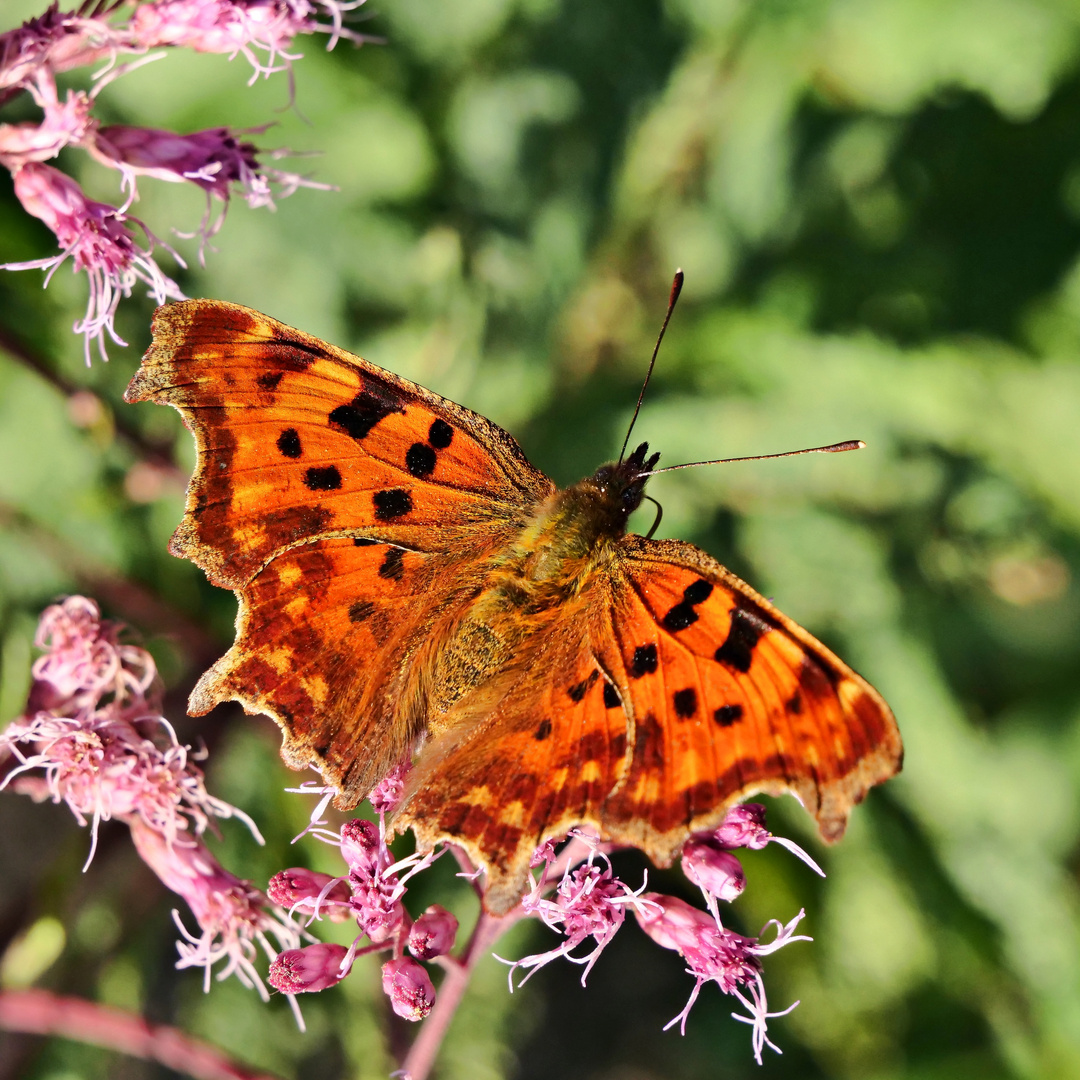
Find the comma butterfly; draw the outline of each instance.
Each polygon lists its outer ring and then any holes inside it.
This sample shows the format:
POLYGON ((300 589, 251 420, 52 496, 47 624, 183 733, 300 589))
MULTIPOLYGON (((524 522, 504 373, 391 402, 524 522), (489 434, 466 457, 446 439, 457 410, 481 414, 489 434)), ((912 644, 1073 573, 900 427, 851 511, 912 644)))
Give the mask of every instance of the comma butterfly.
POLYGON ((902 748, 895 720, 879 694, 823 645, 707 554, 689 543, 626 534, 657 458, 645 445, 562 491, 529 463, 513 438, 489 420, 371 363, 239 305, 195 299, 157 309, 152 343, 126 393, 127 402, 151 400, 175 406, 195 436, 199 460, 171 548, 239 597, 236 643, 194 687, 189 710, 199 716, 229 698, 275 719, 284 732, 282 756, 294 768, 313 766, 337 791, 337 806, 351 809, 404 757, 416 758, 395 827, 413 827, 421 845, 458 844, 487 873, 486 905, 494 914, 509 911, 526 889, 530 855, 545 840, 583 823, 667 866, 691 833, 716 826, 732 804, 756 792, 796 794, 828 841, 840 838, 853 804, 900 768, 902 748))

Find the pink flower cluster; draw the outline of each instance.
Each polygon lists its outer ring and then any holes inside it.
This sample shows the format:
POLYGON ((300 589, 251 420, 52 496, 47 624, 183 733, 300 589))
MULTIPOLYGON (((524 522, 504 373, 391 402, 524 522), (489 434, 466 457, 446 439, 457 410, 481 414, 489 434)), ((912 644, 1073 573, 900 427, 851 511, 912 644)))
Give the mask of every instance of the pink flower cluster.
MULTIPOLYGON (((346 977, 361 954, 385 953, 381 980, 394 1012, 407 1020, 423 1020, 436 1004, 436 988, 425 964, 441 966, 459 989, 480 952, 516 921, 531 916, 562 937, 556 947, 509 963, 510 989, 519 968, 527 979, 543 966, 562 957, 583 966, 582 984, 631 911, 642 930, 659 946, 679 952, 695 982, 685 1007, 670 1023, 684 1031, 690 1010, 707 982, 735 998, 747 1012, 732 1015, 752 1026, 752 1048, 759 1064, 766 1044, 768 1020, 791 1011, 768 1012, 761 959, 792 941, 811 940, 796 933, 803 911, 785 924, 771 919, 761 933, 775 929, 771 941, 747 937, 723 926, 719 904, 736 900, 747 881, 736 850, 780 843, 822 873, 801 847, 768 831, 761 804, 736 805, 716 830, 693 835, 683 847, 682 870, 704 895, 704 909, 679 898, 628 886, 615 875, 609 857, 613 847, 583 829, 574 829, 560 846, 549 840, 534 853, 532 887, 515 909, 501 918, 482 913, 461 958, 452 956, 459 926, 454 914, 435 903, 414 919, 404 905, 410 880, 443 852, 419 852, 397 859, 388 844, 386 822, 406 792, 408 761, 391 771, 369 797, 379 823, 355 818, 334 832, 319 819, 334 791, 310 786, 299 790, 323 794, 307 831, 336 848, 347 869, 337 877, 294 866, 275 875, 264 895, 220 866, 201 839, 216 817, 244 816, 206 791, 201 773, 162 716, 153 660, 143 649, 122 643, 118 626, 102 620, 93 601, 72 596, 43 613, 36 644, 46 652, 33 665, 33 684, 26 713, 0 735, 0 785, 65 804, 96 839, 98 823, 115 817, 129 825, 138 852, 167 886, 185 898, 199 926, 193 933, 180 923, 180 967, 202 966, 207 982, 214 966, 267 994, 254 964, 260 947, 271 960, 268 983, 289 996, 328 989, 346 977), (307 920, 353 921, 359 931, 350 945, 316 942, 292 922, 293 915, 307 920)), ((471 882, 483 898, 482 878, 460 851, 450 848, 471 882)))
POLYGON ((95 603, 74 595, 43 612, 35 643, 46 652, 32 667, 33 680, 26 713, 0 732, 0 785, 39 799, 66 804, 80 824, 91 826, 91 860, 100 822, 118 818, 129 826, 138 852, 168 888, 182 896, 195 916, 199 932, 191 932, 176 918, 181 932, 179 967, 202 966, 208 983, 212 967, 224 960, 219 979, 235 973, 244 983, 267 994, 254 964, 259 948, 270 957, 300 940, 296 928, 255 889, 223 868, 208 849, 202 836, 217 818, 239 817, 262 842, 254 825, 243 813, 207 793, 202 772, 161 714, 160 691, 152 658, 144 649, 120 642, 120 627, 102 619, 95 603))
MULTIPOLYGON (((767 1037, 767 1020, 788 1014, 799 1002, 780 1012, 768 1012, 760 959, 793 941, 812 940, 794 932, 805 914, 801 910, 786 926, 772 919, 763 930, 777 929, 772 941, 747 937, 723 927, 717 901, 734 901, 746 886, 745 874, 734 850, 740 847, 760 848, 773 841, 792 850, 820 874, 821 870, 797 844, 769 833, 762 804, 734 806, 716 831, 694 835, 685 845, 681 864, 687 878, 701 889, 708 910, 699 909, 676 897, 646 891, 647 882, 634 891, 614 874, 608 855, 613 848, 585 830, 574 828, 560 850, 549 840, 535 854, 531 865, 542 869, 518 907, 500 920, 505 927, 524 917, 535 917, 564 938, 555 948, 508 963, 511 992, 518 968, 526 971, 522 984, 545 965, 562 957, 583 966, 582 983, 631 910, 643 931, 660 946, 679 952, 696 982, 684 1010, 667 1025, 685 1031, 686 1019, 703 986, 710 981, 739 1001, 749 1015, 732 1014, 753 1027, 752 1047, 759 1065, 765 1044, 780 1052, 767 1037)), ((277 874, 267 890, 273 901, 311 920, 354 918, 361 932, 351 945, 314 944, 281 953, 271 967, 269 982, 278 989, 292 994, 323 990, 345 979, 358 956, 379 950, 392 953, 383 967, 383 988, 397 1014, 413 1021, 425 1018, 435 1002, 435 986, 420 961, 434 960, 449 971, 463 964, 450 955, 459 924, 453 915, 435 904, 413 922, 403 904, 408 879, 431 864, 435 853, 415 854, 395 862, 386 842, 385 818, 401 798, 405 768, 398 767, 370 796, 381 821, 352 820, 336 834, 314 825, 312 832, 338 847, 349 871, 338 878, 295 867, 277 874)), ((326 805, 325 798, 312 816, 317 819, 326 805)), ((467 864, 462 852, 454 850, 459 862, 467 864)), ((477 881, 476 872, 459 875, 477 881)))
POLYGON ((349 947, 320 943, 285 951, 272 963, 268 979, 275 988, 288 993, 319 991, 337 983, 347 975, 357 957, 377 950, 391 953, 382 970, 383 987, 396 1014, 413 1022, 428 1016, 435 999, 435 988, 422 962, 446 957, 454 946, 459 921, 445 908, 434 904, 414 921, 402 903, 408 879, 434 862, 435 853, 415 854, 396 861, 386 842, 385 818, 401 797, 406 766, 399 766, 373 791, 370 800, 380 817, 379 825, 358 818, 344 824, 337 834, 316 826, 311 832, 338 848, 349 871, 337 878, 296 867, 275 875, 267 888, 270 898, 293 913, 307 915, 309 922, 326 916, 337 921, 353 918, 361 932, 349 947))
MULTIPOLYGON (((251 207, 273 206, 274 193, 283 198, 302 186, 326 189, 326 185, 262 164, 257 146, 240 136, 262 133, 266 127, 235 132, 223 126, 184 135, 156 129, 121 125, 101 126, 92 113, 98 94, 110 81, 156 56, 150 49, 181 46, 201 52, 244 56, 254 67, 252 79, 287 70, 300 55, 290 50, 297 34, 320 32, 330 33, 329 48, 342 36, 359 43, 364 37, 342 26, 343 14, 359 6, 364 0, 146 0, 120 19, 121 4, 85 2, 76 12, 60 12, 55 2, 45 13, 0 36, 0 104, 20 93, 28 94, 42 113, 35 122, 0 124, 0 163, 13 174, 15 193, 26 211, 44 222, 56 236, 61 252, 51 257, 4 264, 5 270, 47 269, 46 286, 57 268, 70 257, 76 272, 85 270, 90 285, 87 312, 73 329, 82 334, 88 363, 93 342, 105 359, 105 336, 122 345, 113 323, 119 301, 141 280, 158 304, 183 297, 178 285, 159 268, 153 251, 164 247, 182 268, 185 262, 127 210, 136 197, 137 177, 195 184, 207 193, 207 211, 199 231, 201 259, 206 240, 219 229, 231 192, 238 191, 251 207), (125 199, 118 207, 89 198, 75 180, 46 163, 67 146, 85 149, 97 162, 119 171, 125 199), (103 62, 90 91, 70 90, 62 98, 56 83, 56 73, 103 62), (210 204, 216 197, 222 212, 213 219, 210 204)), ((288 151, 272 151, 262 157, 279 158, 288 151)))

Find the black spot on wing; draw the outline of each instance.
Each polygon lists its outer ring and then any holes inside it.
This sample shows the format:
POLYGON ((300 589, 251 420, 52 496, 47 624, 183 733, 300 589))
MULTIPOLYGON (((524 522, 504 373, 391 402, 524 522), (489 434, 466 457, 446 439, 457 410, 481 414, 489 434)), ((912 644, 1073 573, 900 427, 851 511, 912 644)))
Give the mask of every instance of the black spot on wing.
POLYGON ((368 538, 358 537, 353 540, 354 545, 358 547, 374 546, 380 543, 380 541, 368 538))
POLYGON ((304 483, 311 491, 323 491, 340 489, 342 481, 340 472, 337 467, 332 465, 324 467, 312 467, 307 470, 304 477, 304 483))
POLYGON ((656 671, 658 664, 657 648, 654 642, 635 648, 630 667, 630 673, 632 677, 637 678, 656 671))
POLYGON ((731 726, 741 719, 744 711, 742 705, 736 704, 720 706, 714 712, 713 717, 716 723, 722 727, 727 727, 731 726))
POLYGON ((662 619, 663 626, 670 631, 677 632, 685 629, 697 621, 698 616, 691 605, 684 602, 680 602, 671 608, 662 619))
POLYGON ((284 331, 275 329, 272 333, 273 341, 270 347, 275 363, 294 371, 304 371, 317 359, 325 357, 326 353, 321 347, 297 340, 284 331))
POLYGON ((666 629, 675 633, 685 629, 697 621, 699 616, 693 608, 708 598, 713 590, 713 584, 703 579, 699 579, 685 588, 683 594, 683 600, 672 607, 663 618, 662 623, 666 629))
POLYGON ((550 736, 552 729, 552 724, 550 719, 545 718, 538 726, 534 734, 534 738, 538 741, 544 741, 550 736))
POLYGON ((374 604, 368 601, 356 601, 350 605, 348 612, 349 617, 352 622, 357 623, 364 621, 371 616, 374 611, 374 604))
POLYGON ((728 634, 724 642, 715 652, 715 660, 743 673, 749 672, 752 661, 753 651, 760 639, 770 626, 746 609, 736 608, 731 611, 731 620, 728 634))
POLYGON ((389 547, 378 571, 380 577, 390 580, 400 580, 403 575, 403 560, 405 553, 401 548, 389 547))
POLYGON ((380 521, 389 521, 408 514, 414 507, 410 493, 406 489, 397 488, 374 492, 373 501, 376 519, 380 521))
POLYGON ((603 692, 603 701, 606 709, 611 709, 621 707, 621 700, 613 685, 605 681, 603 692))
POLYGON ((386 399, 366 389, 356 395, 349 404, 338 406, 329 413, 330 424, 356 440, 361 440, 367 436, 375 425, 392 413, 404 413, 404 408, 395 402, 386 399))
POLYGON ((434 450, 426 444, 417 442, 411 445, 406 454, 406 467, 411 475, 418 478, 423 478, 430 475, 434 470, 436 464, 437 456, 434 450))
POLYGON ((699 579, 684 589, 683 599, 685 603, 695 606, 703 602, 710 596, 713 589, 713 584, 703 579, 699 579))
POLYGON ((599 677, 599 670, 594 670, 588 677, 580 682, 569 687, 567 691, 568 695, 572 701, 576 703, 581 701, 589 690, 599 677))
POLYGON ((803 703, 801 694, 797 689, 792 696, 785 704, 785 710, 789 713, 796 715, 802 714, 803 708, 803 703))
POLYGON ((431 446, 437 449, 444 449, 448 447, 453 439, 454 429, 447 423, 441 419, 436 419, 431 425, 429 431, 428 440, 431 446))
POLYGON ((673 703, 676 714, 681 718, 686 719, 691 717, 696 713, 698 701, 696 690, 692 687, 688 687, 675 692, 673 696, 673 703))
POLYGON ((299 458, 302 454, 302 447, 298 432, 293 428, 289 428, 282 431, 277 440, 276 446, 281 454, 289 458, 299 458))
POLYGON ((256 382, 259 387, 266 391, 271 391, 275 390, 283 376, 284 372, 280 371, 269 371, 261 374, 256 377, 256 382))

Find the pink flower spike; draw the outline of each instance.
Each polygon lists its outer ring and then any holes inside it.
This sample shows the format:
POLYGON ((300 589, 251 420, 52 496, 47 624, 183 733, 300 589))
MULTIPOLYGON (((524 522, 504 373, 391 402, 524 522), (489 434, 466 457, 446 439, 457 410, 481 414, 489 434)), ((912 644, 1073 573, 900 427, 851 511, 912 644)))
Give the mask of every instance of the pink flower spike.
POLYGON ((419 960, 430 960, 436 957, 448 954, 453 948, 459 924, 455 916, 440 905, 435 904, 428 907, 412 926, 408 940, 408 950, 419 960))
POLYGON ((136 8, 130 27, 135 42, 144 47, 183 46, 201 52, 244 56, 255 70, 250 82, 288 68, 301 54, 288 52, 295 37, 302 33, 328 32, 332 35, 329 48, 342 36, 362 43, 362 36, 341 27, 341 13, 357 8, 362 0, 242 0, 156 0, 136 8), (320 8, 331 15, 334 24, 327 27, 316 20, 320 8), (266 58, 261 60, 254 50, 265 52, 266 58))
POLYGON ((770 842, 779 844, 789 850, 821 877, 826 877, 825 873, 812 857, 800 846, 792 840, 772 834, 765 825, 766 809, 764 805, 755 803, 746 803, 730 808, 724 821, 713 834, 716 843, 725 848, 747 847, 756 850, 762 849, 770 842))
POLYGON ((267 980, 275 989, 288 994, 320 991, 337 984, 349 973, 348 948, 339 944, 317 943, 302 948, 285 950, 276 957, 271 964, 267 980))
MULTIPOLYGON (((26 211, 44 221, 57 237, 63 252, 50 258, 5 264, 1 268, 11 270, 38 268, 47 269, 46 286, 58 266, 71 256, 75 271, 86 270, 90 285, 86 315, 73 329, 84 336, 86 361, 89 366, 91 342, 96 340, 101 358, 107 359, 103 340, 106 334, 118 344, 126 344, 115 332, 114 317, 121 296, 129 296, 137 279, 148 284, 157 303, 184 298, 177 285, 161 271, 151 255, 157 241, 140 221, 109 205, 89 199, 74 180, 52 167, 32 161, 19 169, 14 178, 15 192, 26 211), (147 237, 147 248, 139 247, 127 223, 138 225, 147 237)), ((183 261, 168 249, 182 266, 183 261)))
POLYGON ((416 1021, 424 1019, 430 1012, 435 1000, 435 991, 427 971, 413 959, 402 957, 385 962, 382 969, 382 985, 384 991, 390 999, 393 1010, 397 1015, 407 1020, 416 1021))

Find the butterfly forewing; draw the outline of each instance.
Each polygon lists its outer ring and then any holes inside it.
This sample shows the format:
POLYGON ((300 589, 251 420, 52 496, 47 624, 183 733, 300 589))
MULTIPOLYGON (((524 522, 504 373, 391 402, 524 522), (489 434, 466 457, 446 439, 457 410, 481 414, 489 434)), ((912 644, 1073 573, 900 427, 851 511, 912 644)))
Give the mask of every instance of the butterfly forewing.
POLYGON ((614 575, 610 619, 616 652, 607 662, 621 665, 635 729, 627 778, 610 797, 603 811, 604 826, 613 833, 647 824, 658 856, 675 849, 689 830, 710 826, 719 810, 756 791, 794 793, 817 819, 823 837, 836 840, 843 831, 850 809, 871 787, 899 769, 901 744, 892 714, 875 690, 819 642, 700 549, 679 541, 650 541, 630 535, 620 543, 621 557, 614 575))
POLYGON ((159 308, 154 321, 154 340, 125 396, 128 401, 154 400, 176 406, 195 435, 200 459, 189 490, 187 513, 173 540, 173 551, 203 567, 215 583, 235 588, 248 580, 275 552, 314 537, 354 532, 421 550, 469 549, 486 525, 503 526, 553 489, 551 483, 529 464, 511 437, 486 419, 344 351, 243 307, 200 299, 159 308))

